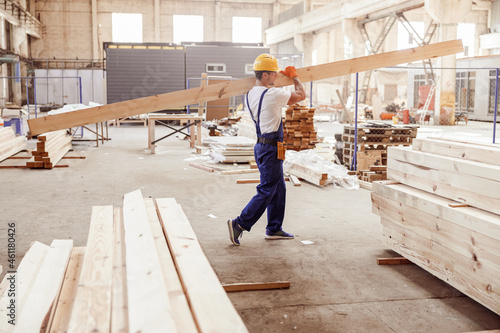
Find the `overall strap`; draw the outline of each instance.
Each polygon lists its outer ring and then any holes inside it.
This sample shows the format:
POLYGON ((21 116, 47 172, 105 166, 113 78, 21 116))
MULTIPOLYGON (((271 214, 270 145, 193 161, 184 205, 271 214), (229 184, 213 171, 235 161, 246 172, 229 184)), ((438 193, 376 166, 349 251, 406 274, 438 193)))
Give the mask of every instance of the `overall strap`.
POLYGON ((248 110, 250 111, 251 117, 254 122, 256 126, 257 136, 261 136, 260 125, 260 117, 262 104, 264 96, 267 92, 270 89, 266 89, 262 94, 260 98, 258 109, 257 120, 257 122, 254 118, 253 112, 252 111, 250 107, 248 96, 249 92, 246 95, 246 99, 248 110))

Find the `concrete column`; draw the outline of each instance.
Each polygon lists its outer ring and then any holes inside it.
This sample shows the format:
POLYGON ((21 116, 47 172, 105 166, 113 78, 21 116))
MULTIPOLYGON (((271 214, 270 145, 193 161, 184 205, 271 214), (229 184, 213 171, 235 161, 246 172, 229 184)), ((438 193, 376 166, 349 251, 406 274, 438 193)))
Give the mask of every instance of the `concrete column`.
POLYGON ((303 1, 304 7, 304 13, 306 13, 310 11, 312 11, 312 0, 305 0, 303 1))
MULTIPOLYGON (((13 52, 25 57, 29 56, 28 55, 28 43, 26 31, 25 27, 19 26, 12 26, 12 42, 13 52)), ((25 79, 18 80, 13 80, 13 103, 17 105, 22 105, 23 100, 26 100, 25 94, 23 98, 23 88, 25 84, 25 79)), ((18 68, 16 63, 14 66, 16 69, 13 76, 26 76, 26 68, 24 64, 22 64, 18 68), (19 68, 19 71, 16 70, 19 68)))
POLYGON ((222 21, 221 14, 221 10, 220 6, 221 6, 219 1, 217 1, 215 2, 214 11, 215 9, 214 16, 214 31, 215 41, 220 41, 221 39, 221 27, 222 29, 220 22, 222 21))
POLYGON ((344 19, 342 22, 342 30, 347 40, 344 41, 344 48, 345 46, 344 55, 345 59, 353 58, 363 56, 365 55, 365 48, 363 39, 358 27, 356 19, 344 19))
POLYGON ((92 16, 91 20, 92 28, 92 41, 93 59, 99 59, 99 51, 98 32, 97 11, 97 0, 91 0, 91 12, 92 16))
POLYGON ((154 21, 155 34, 154 36, 156 44, 161 42, 160 31, 160 0, 154 0, 154 21))
MULTIPOLYGON (((438 33, 438 42, 457 39, 457 24, 464 16, 472 10, 472 0, 425 0, 425 8, 432 18, 440 23, 438 33)), ((456 73, 456 69, 445 69, 437 71, 438 80, 436 90, 435 122, 439 121, 439 125, 454 125, 455 119, 455 99, 456 73)), ((438 67, 451 68, 456 68, 456 55, 450 55, 452 56, 440 57, 438 61, 438 67)))

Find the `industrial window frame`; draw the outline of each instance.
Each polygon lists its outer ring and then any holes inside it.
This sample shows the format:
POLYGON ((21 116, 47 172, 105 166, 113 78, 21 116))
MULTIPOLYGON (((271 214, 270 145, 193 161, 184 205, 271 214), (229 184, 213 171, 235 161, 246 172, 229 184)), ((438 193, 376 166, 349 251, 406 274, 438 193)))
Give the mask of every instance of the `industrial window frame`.
POLYGON ((206 63, 205 68, 207 74, 222 74, 226 73, 226 64, 224 63, 206 63), (214 67, 214 69, 209 69, 210 67, 214 67), (222 68, 219 68, 220 67, 222 68))

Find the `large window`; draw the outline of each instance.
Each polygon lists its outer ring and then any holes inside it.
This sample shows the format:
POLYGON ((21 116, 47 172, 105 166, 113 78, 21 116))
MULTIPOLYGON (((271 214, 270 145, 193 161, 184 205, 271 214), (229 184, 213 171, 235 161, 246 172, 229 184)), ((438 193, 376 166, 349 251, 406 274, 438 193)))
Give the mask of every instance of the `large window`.
POLYGON ((474 42, 475 28, 475 24, 471 23, 459 23, 457 27, 457 38, 462 40, 464 47, 464 52, 457 54, 457 58, 470 57, 474 57, 474 42))
POLYGON ((112 13, 112 42, 123 42, 128 43, 132 42, 137 43, 143 43, 142 22, 142 14, 118 13, 112 13))
MULTIPOLYGON (((495 110, 495 105, 496 93, 498 89, 499 94, 500 92, 500 87, 497 87, 497 75, 496 70, 490 70, 489 81, 490 81, 489 88, 489 105, 488 114, 489 114, 493 115, 495 110)), ((500 93, 499 95, 497 102, 498 102, 497 107, 497 115, 499 115, 500 114, 500 93)))
POLYGON ((173 41, 178 44, 182 42, 203 42, 204 38, 203 29, 203 16, 195 15, 173 15, 173 41))
POLYGON ((262 43, 262 18, 258 17, 233 17, 232 22, 232 41, 235 43, 262 43))
POLYGON ((476 73, 473 71, 469 72, 457 72, 456 75, 455 98, 455 104, 457 112, 461 111, 470 113, 474 112, 475 95, 475 91, 476 73))

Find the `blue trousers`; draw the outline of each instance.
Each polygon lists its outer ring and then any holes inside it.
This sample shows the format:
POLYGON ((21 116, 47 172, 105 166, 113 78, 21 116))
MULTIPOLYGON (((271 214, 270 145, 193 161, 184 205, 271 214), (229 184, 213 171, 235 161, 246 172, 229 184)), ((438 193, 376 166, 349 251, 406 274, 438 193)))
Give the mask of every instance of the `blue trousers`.
POLYGON ((255 159, 260 172, 260 183, 257 187, 257 193, 246 206, 241 213, 236 219, 237 223, 248 232, 259 219, 267 208, 267 213, 268 223, 266 228, 271 232, 276 232, 281 230, 284 218, 286 195, 286 187, 283 172, 283 161, 277 158, 277 147, 272 145, 257 143, 254 148, 255 159))

